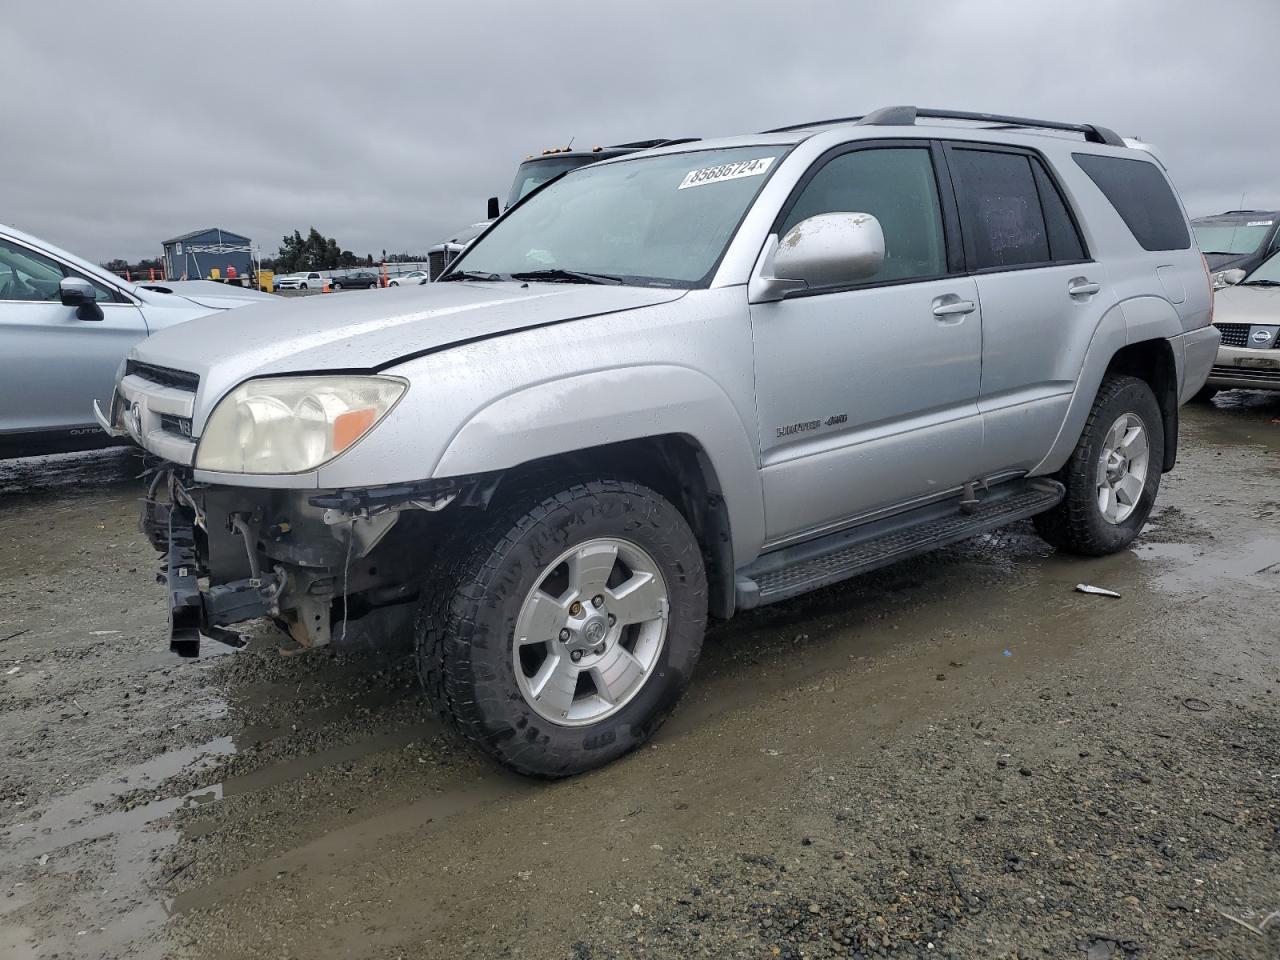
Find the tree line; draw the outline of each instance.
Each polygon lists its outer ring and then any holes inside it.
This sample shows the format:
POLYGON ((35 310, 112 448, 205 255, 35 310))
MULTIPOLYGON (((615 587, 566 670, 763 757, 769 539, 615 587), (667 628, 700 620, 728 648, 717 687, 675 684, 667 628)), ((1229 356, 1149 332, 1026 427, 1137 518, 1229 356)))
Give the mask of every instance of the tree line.
MULTIPOLYGON (((372 266, 377 262, 424 262, 427 255, 407 252, 389 253, 383 248, 381 261, 376 261, 371 253, 361 256, 341 248, 336 239, 323 236, 313 225, 305 237, 298 229, 282 238, 278 253, 273 257, 266 257, 261 260, 262 267, 280 273, 290 273, 317 270, 348 269, 360 266, 372 266)), ((108 270, 120 274, 129 271, 138 276, 146 275, 149 269, 155 269, 158 274, 162 272, 161 258, 142 259, 136 264, 117 258, 101 265, 108 270)))

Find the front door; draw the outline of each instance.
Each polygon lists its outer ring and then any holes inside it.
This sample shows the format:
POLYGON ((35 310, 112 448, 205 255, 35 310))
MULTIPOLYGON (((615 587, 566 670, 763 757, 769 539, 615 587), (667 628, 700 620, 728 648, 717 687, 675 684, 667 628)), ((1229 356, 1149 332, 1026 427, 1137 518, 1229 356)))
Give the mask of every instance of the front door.
POLYGON ((782 212, 776 231, 778 237, 805 218, 829 212, 862 212, 877 216, 886 238, 886 258, 880 272, 867 280, 794 294, 780 302, 751 305, 756 368, 756 393, 768 546, 839 528, 862 517, 954 490, 972 477, 983 434, 976 404, 980 381, 981 331, 976 282, 962 273, 951 198, 937 188, 941 151, 926 141, 862 142, 819 160, 782 212))
POLYGON ((99 433, 92 411, 93 400, 109 403, 119 365, 130 348, 148 333, 140 310, 110 288, 86 276, 98 292, 101 320, 81 320, 82 312, 60 303, 59 282, 66 276, 83 276, 68 266, 13 240, 0 237, 0 435, 33 432, 73 442, 78 435, 99 433))

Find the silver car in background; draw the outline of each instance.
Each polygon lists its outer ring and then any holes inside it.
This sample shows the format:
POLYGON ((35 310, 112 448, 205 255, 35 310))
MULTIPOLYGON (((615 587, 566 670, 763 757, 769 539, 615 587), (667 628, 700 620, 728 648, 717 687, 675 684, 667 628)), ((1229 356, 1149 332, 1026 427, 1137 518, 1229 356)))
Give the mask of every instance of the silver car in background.
POLYGON ((109 395, 126 352, 152 333, 196 317, 272 298, 270 294, 208 281, 132 284, 97 266, 24 233, 0 224, 0 458, 84 449, 105 445, 110 439, 93 420, 93 399, 109 395))

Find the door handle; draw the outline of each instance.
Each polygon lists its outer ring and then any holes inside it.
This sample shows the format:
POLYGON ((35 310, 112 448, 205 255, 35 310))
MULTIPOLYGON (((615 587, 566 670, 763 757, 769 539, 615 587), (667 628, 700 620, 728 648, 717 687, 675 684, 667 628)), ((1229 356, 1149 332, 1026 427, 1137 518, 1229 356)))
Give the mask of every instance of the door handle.
POLYGON ((1091 281, 1083 277, 1077 277, 1069 281, 1067 290, 1070 296, 1077 297, 1091 296, 1098 293, 1102 286, 1097 282, 1091 281))
POLYGON ((952 293, 935 298, 932 305, 933 316, 941 318, 966 315, 973 312, 976 308, 974 302, 970 300, 963 300, 952 293))

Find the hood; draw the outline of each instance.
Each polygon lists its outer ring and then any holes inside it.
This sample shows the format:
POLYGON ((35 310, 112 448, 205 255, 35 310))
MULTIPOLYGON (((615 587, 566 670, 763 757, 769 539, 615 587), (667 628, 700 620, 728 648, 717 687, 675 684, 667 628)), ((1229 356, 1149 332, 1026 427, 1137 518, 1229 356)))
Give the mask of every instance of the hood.
POLYGON ((1215 291, 1214 323, 1237 323, 1253 325, 1280 325, 1280 287, 1240 284, 1215 291))
POLYGON ((205 280, 148 283, 138 284, 133 293, 148 302, 162 302, 172 296, 179 296, 199 306, 215 310, 231 309, 262 301, 274 301, 279 299, 272 294, 241 286, 205 280))
POLYGON ((211 402, 245 379, 266 374, 305 373, 329 370, 380 370, 410 356, 525 328, 671 302, 686 294, 683 289, 544 283, 490 283, 464 281, 300 298, 271 298, 271 302, 202 317, 160 332, 137 345, 129 356, 148 363, 199 374, 203 404, 211 402))

